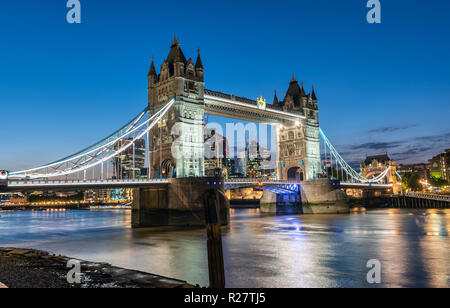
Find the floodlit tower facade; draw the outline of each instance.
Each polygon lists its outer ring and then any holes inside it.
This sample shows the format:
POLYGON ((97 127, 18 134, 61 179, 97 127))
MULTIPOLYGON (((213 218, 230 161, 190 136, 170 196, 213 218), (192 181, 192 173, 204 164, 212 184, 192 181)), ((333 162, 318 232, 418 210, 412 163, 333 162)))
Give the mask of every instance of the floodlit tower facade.
POLYGON ((191 59, 186 60, 176 36, 171 45, 169 54, 160 67, 160 73, 157 74, 153 59, 148 76, 148 98, 150 113, 153 114, 165 105, 171 99, 175 97, 176 101, 172 108, 152 131, 150 139, 150 171, 152 177, 172 178, 199 177, 204 176, 204 131, 203 120, 205 108, 204 103, 204 71, 199 49, 196 63, 191 59))

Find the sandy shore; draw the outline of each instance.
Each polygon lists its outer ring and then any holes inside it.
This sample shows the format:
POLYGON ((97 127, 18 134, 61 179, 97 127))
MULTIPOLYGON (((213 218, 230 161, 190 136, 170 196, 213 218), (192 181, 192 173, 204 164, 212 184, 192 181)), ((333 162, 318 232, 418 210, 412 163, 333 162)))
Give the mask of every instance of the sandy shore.
POLYGON ((5 248, 0 248, 0 282, 10 288, 188 288, 193 287, 185 282, 142 272, 124 269, 101 263, 95 263, 79 260, 81 265, 81 284, 67 282, 67 275, 71 268, 67 268, 68 261, 74 259, 67 257, 50 255, 49 253, 42 251, 27 249, 5 248))

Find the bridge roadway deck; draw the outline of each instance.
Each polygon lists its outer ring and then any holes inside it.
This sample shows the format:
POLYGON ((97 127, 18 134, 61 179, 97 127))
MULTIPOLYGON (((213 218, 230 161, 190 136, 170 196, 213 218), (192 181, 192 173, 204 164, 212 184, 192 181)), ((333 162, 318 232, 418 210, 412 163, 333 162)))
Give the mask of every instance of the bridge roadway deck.
POLYGON ((116 179, 114 180, 32 180, 28 181, 20 180, 8 180, 8 186, 2 189, 8 191, 19 191, 42 190, 49 190, 56 189, 54 190, 81 189, 100 189, 123 188, 133 188, 155 186, 163 186, 168 184, 168 179, 130 179, 120 180, 116 179))
MULTIPOLYGON (((169 184, 169 179, 109 179, 107 180, 11 180, 7 181, 7 185, 0 186, 0 190, 13 192, 18 191, 43 190, 93 189, 127 188, 134 188, 154 186, 164 186, 169 184)), ((230 179, 225 181, 226 186, 247 185, 251 186, 278 185, 290 185, 301 184, 301 182, 293 181, 266 180, 250 179, 230 179)), ((393 186, 389 184, 377 184, 336 182, 336 188, 350 188, 373 189, 387 189, 393 186)))
POLYGON ((368 183, 360 183, 344 182, 340 182, 339 185, 342 188, 368 189, 377 190, 383 190, 392 188, 392 184, 388 184, 368 183))

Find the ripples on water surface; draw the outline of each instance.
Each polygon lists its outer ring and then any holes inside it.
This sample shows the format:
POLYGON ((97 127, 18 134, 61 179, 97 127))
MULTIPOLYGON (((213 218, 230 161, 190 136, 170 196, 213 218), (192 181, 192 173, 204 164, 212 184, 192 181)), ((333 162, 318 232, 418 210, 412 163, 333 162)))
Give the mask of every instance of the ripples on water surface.
MULTIPOLYGON (((379 259, 382 264, 382 287, 450 287, 450 260, 449 256, 450 210, 409 211, 405 210, 381 210, 357 212, 347 215, 262 216, 257 210, 234 210, 231 225, 224 230, 223 238, 228 287, 370 287, 366 282, 366 262, 371 259, 379 259)), ((58 254, 94 261, 111 263, 115 265, 154 273, 204 285, 208 284, 205 230, 178 231, 139 229, 131 229, 131 212, 126 210, 73 211, 0 212, 0 246, 27 247, 45 250, 58 254)))

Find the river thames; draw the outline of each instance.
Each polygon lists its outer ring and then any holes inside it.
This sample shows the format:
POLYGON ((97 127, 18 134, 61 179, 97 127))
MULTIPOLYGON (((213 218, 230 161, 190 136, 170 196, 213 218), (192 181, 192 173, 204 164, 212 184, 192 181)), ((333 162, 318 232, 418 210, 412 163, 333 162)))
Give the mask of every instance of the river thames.
MULTIPOLYGON (((372 259, 380 260, 382 267, 382 283, 377 287, 450 287, 450 210, 407 210, 385 209, 369 211, 356 211, 349 215, 311 215, 278 217, 261 215, 258 210, 231 210, 231 225, 223 230, 223 239, 227 287, 259 288, 268 287, 375 287, 367 283, 367 262, 372 259)), ((114 265, 183 280, 193 284, 208 286, 206 239, 205 230, 131 229, 131 210, 61 210, 47 211, 0 212, 0 247, 34 248, 89 261, 110 263, 114 265)))

